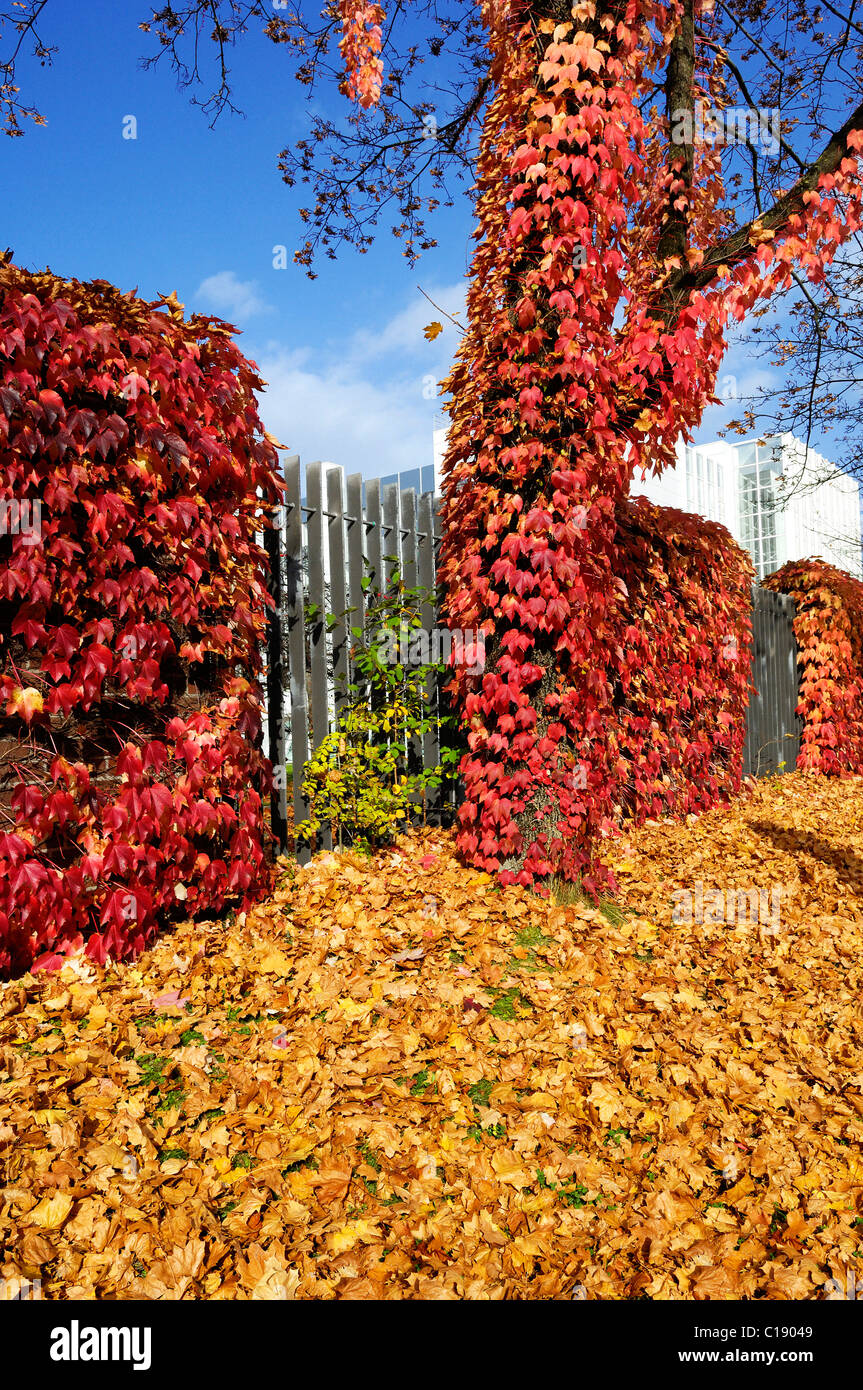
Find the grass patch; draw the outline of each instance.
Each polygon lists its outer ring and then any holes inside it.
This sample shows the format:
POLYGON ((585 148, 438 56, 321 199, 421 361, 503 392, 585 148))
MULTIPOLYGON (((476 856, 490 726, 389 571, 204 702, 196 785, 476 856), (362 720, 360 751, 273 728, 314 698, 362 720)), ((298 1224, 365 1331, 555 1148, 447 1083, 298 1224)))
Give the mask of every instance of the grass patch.
POLYGON ((434 1079, 433 1074, 427 1068, 423 1068, 415 1077, 410 1087, 410 1094, 414 1096, 421 1096, 430 1087, 434 1086, 434 1079))
POLYGON ((167 1092, 160 1099, 155 1109, 160 1112, 167 1112, 181 1107, 187 1096, 187 1092, 183 1086, 173 1088, 167 1092))
POLYGON ((556 875, 546 880, 548 891, 548 900, 551 905, 557 907, 572 907, 579 909, 599 910, 612 925, 619 926, 632 909, 627 908, 610 898, 601 898, 598 902, 585 892, 579 881, 568 881, 556 875))
POLYGON ((509 1021, 515 1020, 520 1016, 518 1010, 531 1010, 532 1006, 529 1001, 522 996, 517 986, 505 991, 499 991, 497 998, 489 1010, 490 1015, 500 1020, 509 1021))
POLYGON ((469 1098, 474 1106, 488 1108, 490 1104, 490 1093, 496 1081, 488 1079, 481 1079, 469 1086, 467 1094, 469 1098))

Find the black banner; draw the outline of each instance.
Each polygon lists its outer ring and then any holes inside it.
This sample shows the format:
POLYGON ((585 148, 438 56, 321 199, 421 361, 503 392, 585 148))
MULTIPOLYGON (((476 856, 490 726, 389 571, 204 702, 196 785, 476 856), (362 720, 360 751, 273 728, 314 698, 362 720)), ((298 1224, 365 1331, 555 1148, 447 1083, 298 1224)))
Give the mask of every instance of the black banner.
POLYGON ((570 1301, 473 1304, 471 1309, 417 1301, 373 1302, 49 1302, 33 1297, 0 1302, 0 1336, 7 1357, 17 1347, 37 1380, 60 1384, 84 1370, 89 1380, 100 1371, 175 1381, 213 1375, 229 1382, 231 1364, 238 1359, 256 1379, 273 1374, 289 1380, 313 1375, 316 1363, 330 1381, 335 1374, 373 1376, 383 1382, 398 1370, 399 1379, 433 1378, 440 1383, 503 1376, 510 1384, 523 1360, 534 1382, 569 1364, 568 1378, 583 1379, 588 1370, 617 1380, 622 1374, 667 1376, 697 1384, 708 1367, 732 1376, 740 1368, 757 1368, 765 1386, 800 1371, 822 1384, 826 1376, 848 1373, 859 1379, 861 1316, 855 1290, 838 1290, 819 1302, 680 1303, 570 1301))

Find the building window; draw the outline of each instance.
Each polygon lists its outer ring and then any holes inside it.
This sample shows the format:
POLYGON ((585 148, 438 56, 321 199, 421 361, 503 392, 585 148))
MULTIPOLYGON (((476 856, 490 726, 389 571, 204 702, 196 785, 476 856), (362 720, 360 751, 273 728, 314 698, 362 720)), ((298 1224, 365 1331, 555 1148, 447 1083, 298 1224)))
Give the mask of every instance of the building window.
POLYGON ((739 475, 739 518, 742 544, 749 553, 759 580, 777 568, 778 560, 775 478, 781 467, 781 458, 772 446, 745 445, 738 448, 738 456, 742 463, 739 475))
POLYGON ((686 508, 708 519, 724 523, 725 519, 722 508, 722 501, 719 484, 719 469, 716 459, 696 449, 691 448, 687 450, 685 475, 686 483, 686 508))

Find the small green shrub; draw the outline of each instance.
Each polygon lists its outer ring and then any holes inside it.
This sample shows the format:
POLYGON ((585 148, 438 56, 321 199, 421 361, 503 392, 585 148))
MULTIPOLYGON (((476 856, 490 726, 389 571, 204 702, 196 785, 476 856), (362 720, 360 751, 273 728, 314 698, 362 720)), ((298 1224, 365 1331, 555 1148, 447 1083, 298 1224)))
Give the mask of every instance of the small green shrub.
POLYGON ((411 800, 418 790, 417 781, 401 771, 402 749, 396 744, 385 739, 393 729, 392 718, 402 711, 396 704, 384 716, 358 705, 341 718, 337 730, 328 735, 305 766, 302 788, 309 800, 310 815, 301 828, 306 835, 318 832, 326 822, 337 827, 340 845, 345 835, 354 844, 374 846, 390 838, 407 824, 412 809, 411 800))
POLYGON ((421 626, 421 610, 433 611, 432 596, 420 588, 408 588, 395 573, 386 593, 368 604, 364 627, 352 627, 351 679, 342 694, 341 712, 336 728, 326 736, 304 768, 302 790, 309 803, 309 816, 298 828, 299 836, 309 839, 329 824, 341 847, 347 844, 367 851, 388 842, 412 822, 426 820, 431 798, 452 788, 462 750, 453 742, 454 719, 439 706, 439 675, 444 671, 444 662, 393 660, 393 652, 400 656, 411 633, 421 626), (435 726, 442 746, 439 765, 424 769, 416 751, 423 737, 435 726))

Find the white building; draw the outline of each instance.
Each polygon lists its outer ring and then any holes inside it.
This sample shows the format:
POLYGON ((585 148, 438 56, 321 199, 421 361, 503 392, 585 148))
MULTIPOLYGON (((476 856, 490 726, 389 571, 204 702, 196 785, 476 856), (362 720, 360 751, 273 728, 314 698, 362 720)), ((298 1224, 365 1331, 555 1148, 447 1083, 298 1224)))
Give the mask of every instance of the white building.
POLYGON ((789 561, 816 556, 861 578, 861 521, 858 483, 841 469, 788 433, 734 444, 724 440, 692 447, 677 443, 677 465, 657 478, 633 479, 630 494, 647 496, 651 501, 695 513, 726 526, 736 540, 749 552, 758 578, 763 578, 789 561))
MULTIPOLYGON (((821 455, 788 433, 737 443, 721 441, 691 447, 678 440, 677 465, 657 477, 633 478, 630 491, 632 496, 643 495, 655 503, 694 513, 723 524, 750 555, 759 580, 791 560, 817 556, 858 577, 863 577, 859 486, 857 481, 821 455)), ((433 430, 435 482, 440 486, 440 467, 446 444, 446 425, 433 430)))

